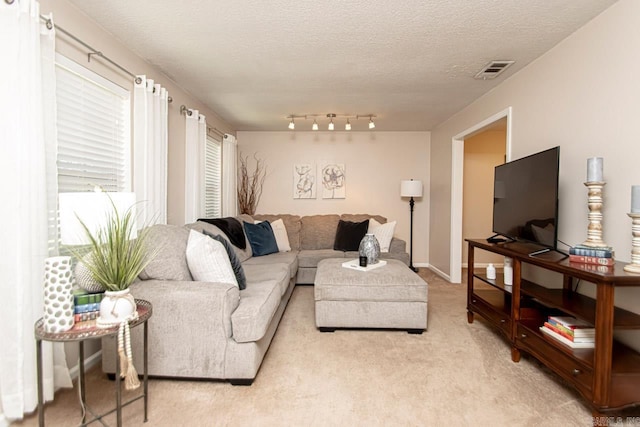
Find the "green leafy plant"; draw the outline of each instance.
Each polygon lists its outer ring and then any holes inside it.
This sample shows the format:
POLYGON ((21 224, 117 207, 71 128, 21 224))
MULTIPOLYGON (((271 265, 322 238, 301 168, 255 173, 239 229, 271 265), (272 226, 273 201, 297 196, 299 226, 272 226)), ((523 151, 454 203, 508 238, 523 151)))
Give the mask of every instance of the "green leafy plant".
POLYGON ((85 250, 71 249, 72 253, 84 264, 94 279, 108 291, 120 291, 128 288, 157 253, 157 249, 150 249, 147 244, 149 227, 142 229, 135 238, 131 238, 135 232, 135 218, 132 207, 120 215, 117 210, 113 200, 109 198, 114 211, 107 216, 106 224, 101 227, 93 234, 82 220, 78 218, 90 242, 85 250))

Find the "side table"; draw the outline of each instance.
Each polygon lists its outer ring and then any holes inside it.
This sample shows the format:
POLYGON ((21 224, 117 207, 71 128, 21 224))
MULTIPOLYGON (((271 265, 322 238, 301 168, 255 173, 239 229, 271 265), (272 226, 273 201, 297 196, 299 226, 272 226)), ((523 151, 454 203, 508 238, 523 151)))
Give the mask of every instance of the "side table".
POLYGON ((123 404, 122 399, 119 356, 116 348, 116 371, 115 375, 116 391, 116 408, 100 415, 96 414, 86 405, 85 393, 84 340, 97 339, 118 334, 118 326, 107 328, 95 328, 80 330, 71 330, 59 333, 50 333, 45 331, 42 317, 35 324, 35 331, 37 358, 38 408, 39 426, 44 426, 44 406, 42 385, 43 381, 42 362, 42 341, 59 342, 78 342, 79 348, 79 383, 81 404, 93 415, 93 419, 86 421, 86 411, 82 418, 82 427, 99 420, 115 411, 117 415, 117 425, 122 427, 122 408, 142 398, 144 399, 144 422, 148 421, 148 327, 147 322, 152 314, 152 306, 150 302, 136 298, 138 318, 129 323, 131 328, 144 324, 143 393, 123 404))

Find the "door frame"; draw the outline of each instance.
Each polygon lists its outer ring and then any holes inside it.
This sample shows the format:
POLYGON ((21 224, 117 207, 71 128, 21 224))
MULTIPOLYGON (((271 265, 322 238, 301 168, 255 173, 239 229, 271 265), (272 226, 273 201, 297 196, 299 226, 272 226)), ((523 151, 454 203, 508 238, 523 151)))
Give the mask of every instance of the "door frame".
POLYGON ((512 120, 512 106, 509 107, 487 118, 456 135, 452 139, 451 212, 450 237, 451 235, 450 248, 450 270, 449 274, 451 283, 461 283, 462 275, 462 227, 463 205, 463 180, 464 158, 464 140, 481 132, 495 122, 505 118, 507 119, 506 139, 506 147, 505 149, 507 162, 511 160, 511 152, 512 142, 511 138, 512 120))

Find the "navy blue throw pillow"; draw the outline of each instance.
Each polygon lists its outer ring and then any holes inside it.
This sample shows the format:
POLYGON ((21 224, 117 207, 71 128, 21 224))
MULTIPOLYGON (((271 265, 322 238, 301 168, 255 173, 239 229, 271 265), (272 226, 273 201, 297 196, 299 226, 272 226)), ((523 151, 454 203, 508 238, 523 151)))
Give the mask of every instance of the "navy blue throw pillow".
POLYGON ((345 251, 358 251, 360 242, 367 232, 369 223, 368 219, 361 222, 353 222, 340 220, 337 229, 334 244, 334 250, 345 251))
POLYGON ((242 265, 235 252, 230 242, 222 236, 213 234, 203 230, 203 234, 204 234, 218 241, 223 244, 227 253, 235 276, 238 283, 239 289, 242 290, 246 288, 247 281, 242 265))
POLYGON ((253 224, 246 222, 242 222, 254 256, 261 256, 275 253, 279 251, 273 230, 270 223, 268 221, 264 221, 257 224, 253 224))

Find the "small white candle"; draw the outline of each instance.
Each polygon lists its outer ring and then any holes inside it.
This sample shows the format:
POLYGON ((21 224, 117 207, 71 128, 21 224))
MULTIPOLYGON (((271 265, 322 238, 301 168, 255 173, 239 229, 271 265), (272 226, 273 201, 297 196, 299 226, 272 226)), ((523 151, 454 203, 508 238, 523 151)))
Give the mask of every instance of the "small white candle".
POLYGON ((631 198, 631 213, 640 213, 640 185, 633 185, 632 187, 631 198))
POLYGON ((587 169, 587 182, 603 182, 603 158, 600 157, 588 158, 587 169))

